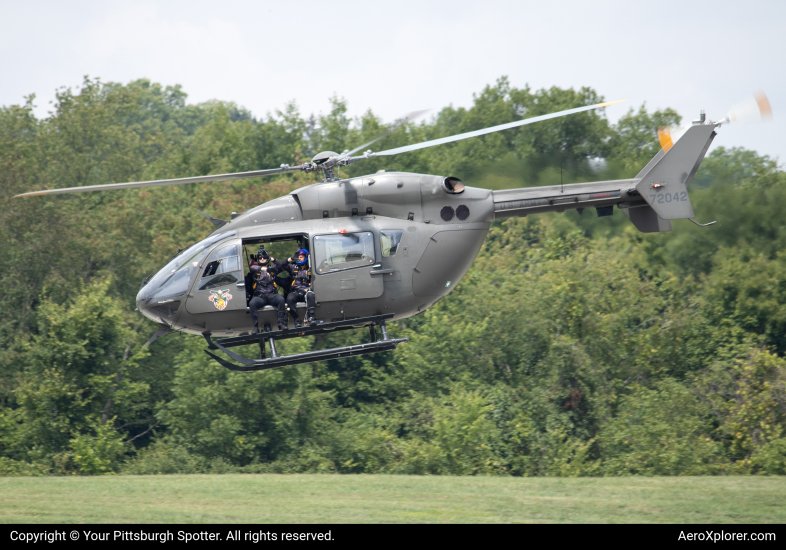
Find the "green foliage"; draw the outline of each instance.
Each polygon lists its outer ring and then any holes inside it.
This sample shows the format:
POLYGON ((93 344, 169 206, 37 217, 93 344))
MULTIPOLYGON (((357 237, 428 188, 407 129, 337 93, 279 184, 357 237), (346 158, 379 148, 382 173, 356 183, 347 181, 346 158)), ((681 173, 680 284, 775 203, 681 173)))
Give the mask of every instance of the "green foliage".
POLYGON ((122 435, 115 430, 114 425, 115 417, 103 423, 94 419, 90 426, 92 433, 79 433, 68 443, 72 452, 73 460, 80 474, 91 475, 102 475, 115 473, 119 466, 119 462, 126 450, 122 435))
MULTIPOLYGON (((87 79, 78 90, 60 89, 51 116, 38 121, 33 114, 34 96, 23 105, 0 108, 0 372, 0 475, 60 475, 294 472, 546 476, 758 474, 786 474, 785 267, 786 235, 779 206, 786 201, 786 176, 774 160, 743 149, 714 149, 697 172, 690 192, 698 218, 720 220, 712 229, 677 223, 672 234, 639 234, 623 216, 599 219, 572 214, 496 221, 474 266, 451 295, 420 315, 389 326, 391 333, 411 339, 393 352, 246 374, 227 371, 209 360, 199 339, 172 335, 158 340, 150 353, 141 347, 155 328, 131 311, 140 280, 177 249, 214 229, 196 210, 223 218, 313 182, 311 175, 32 199, 13 199, 13 195, 34 189, 250 170, 300 162, 323 150, 342 151, 378 137, 386 128, 372 111, 352 120, 345 99, 333 97, 329 113, 304 119, 293 102, 259 120, 236 104, 217 101, 188 106, 183 90, 140 80, 124 85, 87 79)), ((643 106, 610 125, 602 112, 590 112, 389 158, 373 158, 346 168, 350 176, 386 169, 459 175, 468 183, 494 189, 634 176, 659 149, 656 128, 681 120, 674 110, 648 112, 643 106)), ((503 77, 477 94, 470 108, 445 107, 428 121, 404 125, 372 146, 378 151, 604 100, 594 89, 516 89, 503 77)), ((342 333, 281 343, 284 353, 355 343, 356 334, 342 333)))
POLYGON ((678 125, 681 118, 674 110, 670 109, 648 113, 643 104, 636 113, 632 109, 618 121, 616 134, 613 139, 609 160, 613 163, 629 177, 634 177, 643 166, 658 153, 661 147, 656 136, 658 128, 678 125))
MULTIPOLYGON (((219 471, 215 473, 225 473, 218 464, 213 464, 203 456, 190 453, 182 446, 172 443, 165 438, 156 440, 148 446, 139 450, 135 457, 123 466, 122 473, 128 475, 184 474, 191 474, 219 471), (215 465, 219 468, 210 468, 215 465)), ((223 466, 227 463, 219 459, 223 466)))
POLYGON ((22 344, 20 358, 25 366, 19 373, 13 396, 18 407, 6 410, 3 416, 3 450, 7 457, 47 464, 55 470, 64 473, 74 468, 83 473, 107 473, 115 470, 124 451, 123 434, 116 431, 114 423, 119 416, 126 429, 144 414, 149 385, 136 379, 137 361, 145 352, 129 353, 135 338, 125 318, 128 314, 116 300, 107 295, 108 281, 89 284, 69 302, 59 305, 48 299, 42 301, 39 319, 38 333, 22 344))
POLYGON ((711 438, 712 432, 709 411, 685 386, 671 378, 657 382, 652 389, 636 385, 620 402, 616 417, 604 426, 601 435, 604 458, 603 471, 605 475, 702 475, 718 473, 724 467, 721 444, 711 438))
POLYGON ((51 469, 41 464, 31 463, 10 459, 6 457, 0 457, 0 477, 19 476, 26 476, 24 477, 49 475, 51 473, 51 469))
POLYGON ((784 456, 777 454, 783 449, 786 423, 786 360, 767 351, 754 349, 742 356, 729 356, 711 366, 698 378, 697 385, 703 392, 705 401, 718 419, 717 434, 724 442, 735 469, 742 472, 779 474, 783 472, 784 456))

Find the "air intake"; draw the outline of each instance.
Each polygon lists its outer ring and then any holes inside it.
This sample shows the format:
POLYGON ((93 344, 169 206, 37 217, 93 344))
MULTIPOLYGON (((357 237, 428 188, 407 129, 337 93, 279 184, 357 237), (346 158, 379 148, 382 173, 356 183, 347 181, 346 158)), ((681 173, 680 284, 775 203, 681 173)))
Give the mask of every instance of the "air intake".
POLYGON ((447 177, 443 179, 443 189, 449 194, 460 194, 465 190, 465 186, 463 182, 457 178, 453 177, 447 177))

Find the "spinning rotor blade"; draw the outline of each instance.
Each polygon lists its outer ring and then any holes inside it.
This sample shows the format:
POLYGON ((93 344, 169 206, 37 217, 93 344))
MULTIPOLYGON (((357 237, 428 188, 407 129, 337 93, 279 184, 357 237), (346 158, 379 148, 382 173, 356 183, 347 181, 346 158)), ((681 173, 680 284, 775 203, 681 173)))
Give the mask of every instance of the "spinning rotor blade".
POLYGON ((374 153, 370 156, 382 156, 393 155, 434 146, 457 141, 491 133, 538 122, 568 115, 600 108, 623 102, 628 100, 619 100, 594 105, 576 108, 530 118, 470 132, 401 147, 374 153))
POLYGON ((295 166, 283 165, 279 168, 228 174, 202 176, 183 178, 86 186, 35 191, 16 195, 15 197, 23 197, 56 194, 125 189, 230 180, 264 176, 299 170, 309 172, 327 167, 348 165, 355 161, 373 156, 387 156, 452 142, 559 117, 604 107, 625 101, 621 100, 576 108, 530 118, 475 131, 388 150, 359 157, 350 157, 349 155, 387 136, 403 124, 427 111, 417 111, 410 113, 399 119, 381 136, 348 152, 318 164, 313 162, 295 166))
POLYGON ((671 148, 682 136, 686 132, 690 126, 688 125, 681 125, 679 126, 659 127, 657 131, 658 138, 664 152, 668 152, 671 148))
MULTIPOLYGON (((772 110, 768 99, 763 91, 759 91, 748 99, 732 108, 724 119, 716 122, 716 124, 738 123, 755 123, 772 119, 772 110)), ((689 123, 677 126, 660 127, 657 132, 659 141, 664 151, 668 152, 669 150, 682 136, 690 127, 689 123)), ((703 113, 701 119, 693 122, 695 124, 704 123, 704 117, 703 113)))
POLYGON ((428 109, 411 112, 394 121, 388 129, 387 131, 374 139, 347 152, 342 154, 341 157, 347 157, 355 153, 388 136, 406 123, 416 118, 429 111, 428 109))
POLYGON ((192 183, 219 181, 225 181, 238 179, 271 175, 300 169, 296 166, 228 174, 202 176, 186 178, 157 180, 141 182, 135 182, 86 186, 54 189, 30 192, 17 195, 15 197, 37 196, 40 195, 96 191, 125 189, 147 187, 174 185, 192 183))
POLYGON ((725 119, 720 122, 739 123, 754 123, 772 119, 772 110, 768 99, 763 91, 759 91, 747 100, 736 105, 732 108, 725 119))

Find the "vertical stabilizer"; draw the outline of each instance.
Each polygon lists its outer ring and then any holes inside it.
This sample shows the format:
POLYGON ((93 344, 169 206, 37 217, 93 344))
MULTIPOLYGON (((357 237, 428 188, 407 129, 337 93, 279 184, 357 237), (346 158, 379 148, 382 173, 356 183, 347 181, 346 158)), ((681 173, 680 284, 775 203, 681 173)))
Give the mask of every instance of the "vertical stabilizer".
MULTIPOLYGON (((693 218, 694 214, 687 189, 714 137, 716 123, 692 125, 676 143, 658 153, 639 175, 642 179, 636 184, 636 189, 658 217, 665 220, 693 218)), ((651 219, 651 215, 642 213, 643 218, 651 219)), ((633 211, 629 215, 633 222, 633 211)), ((648 223, 648 228, 653 225, 648 223)))

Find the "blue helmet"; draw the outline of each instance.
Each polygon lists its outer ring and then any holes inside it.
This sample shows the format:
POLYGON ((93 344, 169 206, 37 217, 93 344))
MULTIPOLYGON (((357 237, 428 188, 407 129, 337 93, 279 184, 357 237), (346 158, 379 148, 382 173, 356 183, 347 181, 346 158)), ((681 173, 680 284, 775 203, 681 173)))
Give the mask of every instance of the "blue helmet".
POLYGON ((305 265, 308 261, 308 257, 309 253, 308 250, 304 249, 300 249, 298 250, 297 250, 293 258, 294 260, 295 258, 295 263, 300 266, 305 265), (301 254, 307 257, 301 262, 298 258, 301 254))

